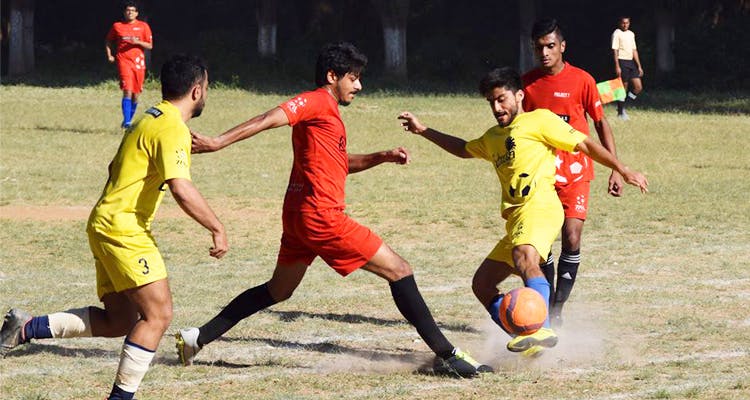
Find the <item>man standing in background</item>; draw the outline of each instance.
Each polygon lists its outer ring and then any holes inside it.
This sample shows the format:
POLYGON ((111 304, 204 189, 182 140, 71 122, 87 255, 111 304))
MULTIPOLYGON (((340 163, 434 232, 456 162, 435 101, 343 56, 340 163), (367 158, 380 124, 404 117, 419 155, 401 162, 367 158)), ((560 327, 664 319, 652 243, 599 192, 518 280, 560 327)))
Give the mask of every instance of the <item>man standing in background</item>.
POLYGON ((635 34, 629 30, 630 24, 630 17, 624 16, 619 18, 618 23, 618 27, 612 34, 612 47, 615 66, 615 70, 618 77, 622 79, 625 88, 627 92, 627 99, 622 101, 617 102, 618 117, 623 120, 628 120, 629 118, 625 110, 625 101, 628 99, 635 100, 642 90, 642 85, 641 78, 644 74, 636 47, 635 34))
POLYGON ((142 90, 146 69, 144 49, 149 50, 153 49, 152 33, 149 25, 145 22, 137 20, 138 10, 136 1, 126 1, 124 5, 124 16, 123 21, 114 23, 107 35, 105 47, 108 61, 117 64, 120 81, 120 87, 123 92, 121 105, 123 117, 122 128, 129 128, 137 107, 138 97, 142 90))

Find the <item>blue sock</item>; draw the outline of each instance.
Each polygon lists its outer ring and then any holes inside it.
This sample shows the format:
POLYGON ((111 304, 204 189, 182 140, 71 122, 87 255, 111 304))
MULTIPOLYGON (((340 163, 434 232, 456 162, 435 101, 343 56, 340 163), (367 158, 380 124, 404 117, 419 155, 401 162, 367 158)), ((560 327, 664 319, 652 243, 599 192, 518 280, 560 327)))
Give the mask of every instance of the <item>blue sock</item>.
POLYGON ((115 385, 114 384, 111 392, 108 398, 108 400, 132 400, 134 397, 134 393, 124 391, 124 390, 115 385))
MULTIPOLYGON (((526 286, 533 289, 541 294, 542 298, 547 302, 547 306, 549 310, 549 301, 550 293, 551 289, 550 284, 545 277, 537 277, 526 280, 526 286)), ((548 314, 543 326, 546 328, 550 327, 549 315, 548 314)))
POLYGON ((53 338, 52 333, 49 326, 49 319, 47 315, 43 315, 45 316, 34 317, 25 325, 24 330, 24 335, 27 342, 31 339, 42 339, 53 338))
POLYGON ((121 102, 121 105, 123 117, 123 125, 125 125, 129 124, 131 120, 132 110, 132 99, 128 98, 123 98, 121 102))
POLYGON ((500 320, 499 316, 499 312, 500 304, 504 296, 504 293, 500 293, 494 297, 487 309, 493 321, 499 326, 507 333, 510 334, 503 326, 500 320))
POLYGON ((138 104, 138 103, 131 100, 131 109, 129 121, 133 122, 132 121, 134 116, 135 115, 138 104))

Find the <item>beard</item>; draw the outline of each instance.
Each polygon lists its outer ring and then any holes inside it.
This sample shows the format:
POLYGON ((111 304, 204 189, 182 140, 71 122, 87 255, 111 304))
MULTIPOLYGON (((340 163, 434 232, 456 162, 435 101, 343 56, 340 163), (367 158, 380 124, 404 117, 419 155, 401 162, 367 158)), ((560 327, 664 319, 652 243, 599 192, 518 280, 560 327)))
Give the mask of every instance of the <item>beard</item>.
POLYGON ((514 120, 518 113, 518 107, 517 105, 512 107, 510 111, 507 115, 509 116, 508 121, 507 123, 503 123, 498 120, 499 127, 500 126, 504 128, 511 124, 514 120))
POLYGON ((199 102, 194 108, 192 112, 192 118, 196 118, 200 116, 205 106, 205 100, 204 100, 200 102, 199 102))

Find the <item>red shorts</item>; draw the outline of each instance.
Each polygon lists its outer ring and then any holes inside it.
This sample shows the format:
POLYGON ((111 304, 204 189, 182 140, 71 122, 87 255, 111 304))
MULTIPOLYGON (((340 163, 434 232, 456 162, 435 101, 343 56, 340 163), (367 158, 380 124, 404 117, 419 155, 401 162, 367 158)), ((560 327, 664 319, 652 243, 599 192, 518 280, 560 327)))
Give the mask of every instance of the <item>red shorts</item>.
POLYGON ((134 60, 118 60, 117 64, 120 80, 120 86, 121 90, 126 90, 135 93, 141 93, 145 76, 146 67, 145 66, 145 60, 142 56, 134 60))
POLYGON ((586 219, 588 209, 590 186, 590 181, 579 181, 567 185, 561 186, 556 185, 555 188, 564 210, 565 218, 574 218, 584 220, 586 219))
POLYGON ((329 209, 312 212, 283 212, 283 231, 280 248, 277 260, 277 265, 285 265, 302 262, 309 266, 317 255, 319 256, 340 275, 345 276, 363 266, 372 258, 383 243, 382 239, 368 228, 361 225, 348 216, 340 209, 329 209))

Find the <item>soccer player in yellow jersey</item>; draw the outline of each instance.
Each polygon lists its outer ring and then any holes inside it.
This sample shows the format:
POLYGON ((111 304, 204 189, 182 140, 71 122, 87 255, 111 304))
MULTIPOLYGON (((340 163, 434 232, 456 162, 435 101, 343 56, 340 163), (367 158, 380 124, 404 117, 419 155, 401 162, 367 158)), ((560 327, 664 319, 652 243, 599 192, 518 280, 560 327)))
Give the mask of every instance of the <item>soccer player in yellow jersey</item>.
MULTIPOLYGON (((512 274, 520 275, 525 285, 539 292, 545 300, 549 300, 550 286, 540 268, 563 223, 564 216, 562 206, 554 188, 555 176, 555 150, 582 151, 598 162, 619 172, 627 182, 646 192, 648 183, 642 174, 628 169, 601 145, 573 128, 549 110, 541 109, 524 113, 522 105, 524 94, 519 74, 511 68, 501 68, 490 71, 480 82, 479 91, 487 100, 499 125, 489 128, 480 138, 469 141, 425 127, 411 112, 403 112, 398 116, 405 130, 424 137, 455 156, 462 158, 480 158, 492 162, 502 187, 501 215, 506 221, 506 236, 501 239, 475 272, 472 285, 473 292, 497 324, 502 326, 497 315, 502 296, 497 286, 512 274)), ((532 335, 514 337, 507 345, 508 350, 533 355, 539 354, 544 348, 556 345, 557 337, 546 319, 544 327, 532 335)))
POLYGON ((213 244, 209 251, 210 256, 220 258, 228 251, 228 245, 224 227, 190 180, 191 134, 185 122, 200 115, 205 103, 208 81, 207 70, 203 61, 195 57, 180 55, 168 60, 161 69, 162 102, 147 110, 142 118, 126 131, 118 151, 109 166, 109 177, 101 196, 90 215, 87 227, 90 247, 95 259, 97 293, 105 308, 91 306, 35 317, 19 309, 10 309, 0 332, 0 350, 3 356, 12 348, 33 339, 84 337, 125 337, 118 370, 109 399, 132 399, 172 318, 172 302, 165 265, 152 235, 150 225, 167 187, 181 208, 196 221, 211 232, 213 244))

